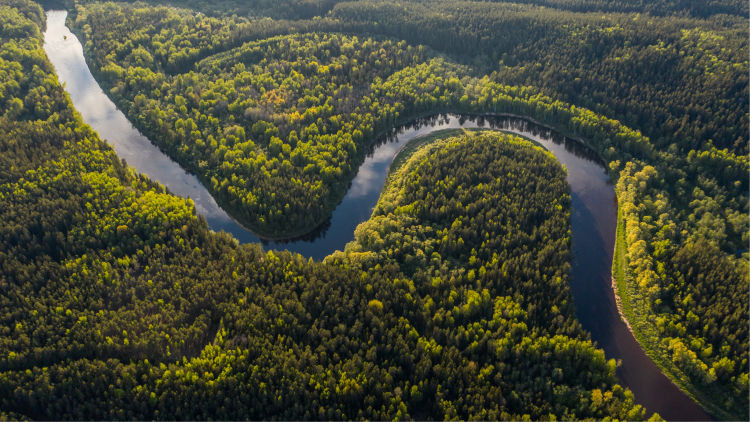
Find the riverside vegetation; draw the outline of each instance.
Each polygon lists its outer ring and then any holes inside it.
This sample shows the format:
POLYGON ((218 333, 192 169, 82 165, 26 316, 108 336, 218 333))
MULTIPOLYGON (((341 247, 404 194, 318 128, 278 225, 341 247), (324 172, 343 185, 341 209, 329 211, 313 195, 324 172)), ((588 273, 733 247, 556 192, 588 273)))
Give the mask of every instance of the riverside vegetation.
POLYGON ((441 1, 428 8, 418 2, 395 3, 362 1, 336 4, 323 19, 286 20, 209 17, 182 10, 115 4, 93 4, 78 8, 76 22, 94 66, 113 97, 137 123, 179 161, 200 175, 229 209, 237 209, 251 227, 270 234, 294 233, 323 219, 336 204, 375 135, 400 120, 430 111, 507 112, 526 115, 586 139, 607 163, 616 182, 622 222, 618 287, 637 338, 666 373, 711 411, 726 417, 747 414, 747 259, 741 256, 747 242, 747 57, 746 18, 725 15, 702 18, 576 13, 515 5, 441 1), (620 118, 615 121, 567 102, 620 118), (213 45, 204 45, 209 30, 213 45))
POLYGON ((645 411, 633 403, 632 394, 615 383, 615 363, 594 347, 574 317, 567 281, 569 250, 568 195, 562 167, 547 153, 518 138, 494 133, 456 137, 411 158, 395 176, 374 217, 391 219, 388 225, 360 229, 357 244, 321 263, 285 252, 264 252, 259 245, 238 245, 228 235, 211 232, 190 201, 178 198, 129 169, 76 115, 41 48, 42 11, 36 4, 23 0, 0 6, 2 51, 2 171, 0 175, 1 251, 0 417, 5 418, 66 419, 315 419, 474 418, 493 419, 548 418, 643 419, 645 411), (371 252, 379 237, 390 245, 389 254, 371 252), (405 243, 395 235, 430 234, 405 243), (434 189, 423 189, 419 178, 429 180, 434 189), (482 221, 479 231, 467 225, 482 221), (429 272, 415 271, 423 263, 429 272))
MULTIPOLYGON (((2 408, 36 417, 208 417, 185 404, 221 399, 205 392, 249 383, 269 413, 215 413, 223 418, 302 417, 471 417, 496 418, 527 413, 532 417, 642 416, 573 320, 565 284, 568 253, 567 232, 513 233, 491 223, 497 213, 528 231, 568 212, 566 194, 553 186, 529 192, 524 185, 498 185, 524 212, 473 202, 489 190, 461 168, 494 169, 478 150, 507 166, 508 147, 520 156, 533 149, 487 135, 442 143, 444 150, 422 149, 391 178, 371 221, 357 229, 356 243, 322 263, 309 263, 291 255, 269 256, 252 246, 235 247, 229 238, 210 234, 190 206, 124 168, 73 114, 39 48, 41 16, 32 2, 14 0, 3 6, 3 123, 9 209, 3 275, 8 286, 4 391, 18 396, 2 408), (578 379, 564 388, 526 379, 530 388, 521 387, 521 364, 544 368, 559 338, 584 349, 599 388, 578 379), (82 374, 99 374, 103 385, 87 387, 119 402, 81 413, 29 414, 39 399, 52 406, 66 388, 82 394, 82 374), (487 347, 498 347, 515 324, 524 324, 534 360, 514 336, 511 357, 493 351, 510 372, 489 368, 487 347), (294 394, 311 395, 320 408, 293 409, 294 394), (328 306, 310 311, 304 294, 331 298, 328 306), (550 403, 533 399, 541 387, 556 393, 550 403), (53 205, 67 203, 71 214, 45 215, 53 205), (561 209, 549 210, 542 196, 555 194, 561 209), (447 169, 432 168, 419 158, 429 154, 447 169), (530 259, 527 252, 551 254, 549 263, 530 259), (47 140, 43 148, 23 142, 28 138, 47 140), (472 157, 483 165, 452 159, 449 155, 472 157), (399 350, 422 350, 411 361, 399 350), (374 314, 384 326, 368 332, 374 314), (309 342, 300 335, 320 323, 309 342), (125 286, 115 290, 84 279, 125 286), (253 363, 255 371, 225 368, 253 363), (86 201, 88 218, 75 218, 86 201), (366 396, 369 409, 353 409, 366 396), (143 409, 133 409, 134 397, 142 398, 143 409)), ((220 202, 245 223, 267 236, 287 236, 307 231, 327 217, 378 134, 411 117, 440 110, 520 113, 585 139, 608 164, 618 197, 620 219, 615 272, 624 307, 639 342, 671 378, 718 417, 743 418, 748 412, 748 346, 747 17, 742 4, 718 1, 720 14, 696 7, 686 16, 676 16, 676 3, 664 2, 636 15, 625 2, 531 2, 525 5, 487 2, 357 2, 324 2, 322 9, 291 8, 282 15, 268 2, 266 17, 228 16, 234 2, 210 16, 185 9, 114 3, 81 2, 76 5, 74 28, 81 36, 92 69, 131 121, 185 167, 199 176, 220 202)), ((515 172, 533 179, 548 168, 530 157, 515 172)))

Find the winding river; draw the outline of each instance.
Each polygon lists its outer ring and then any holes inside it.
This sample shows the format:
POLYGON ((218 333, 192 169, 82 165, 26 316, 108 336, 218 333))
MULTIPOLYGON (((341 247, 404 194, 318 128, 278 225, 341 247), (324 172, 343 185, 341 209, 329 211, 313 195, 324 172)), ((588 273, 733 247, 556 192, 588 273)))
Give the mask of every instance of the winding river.
POLYGON ((205 217, 212 230, 229 232, 240 242, 263 242, 266 249, 288 249, 319 260, 353 240, 353 232, 358 224, 368 219, 379 197, 391 163, 400 149, 411 140, 438 130, 453 128, 495 128, 527 137, 547 148, 568 170, 567 180, 571 189, 571 214, 573 259, 570 280, 578 318, 609 358, 621 359, 618 375, 622 383, 633 391, 636 402, 670 420, 704 420, 712 418, 663 375, 641 348, 619 316, 611 283, 611 272, 616 226, 616 197, 605 170, 588 149, 579 143, 529 121, 514 117, 438 115, 396 129, 378 145, 362 164, 347 193, 327 223, 306 238, 285 242, 265 241, 235 222, 216 202, 195 176, 188 173, 139 133, 104 93, 93 77, 85 61, 81 44, 65 25, 67 12, 50 10, 47 14, 44 48, 67 92, 86 123, 99 133, 130 166, 167 186, 173 194, 191 198, 195 203, 197 212, 205 217))

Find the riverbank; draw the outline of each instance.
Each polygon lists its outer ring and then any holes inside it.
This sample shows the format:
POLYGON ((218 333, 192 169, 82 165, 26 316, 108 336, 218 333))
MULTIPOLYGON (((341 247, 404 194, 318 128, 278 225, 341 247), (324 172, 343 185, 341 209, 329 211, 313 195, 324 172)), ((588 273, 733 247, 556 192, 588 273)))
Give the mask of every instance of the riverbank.
MULTIPOLYGON (((494 116, 520 118, 541 126, 541 123, 531 117, 502 112, 490 112, 470 107, 464 107, 456 101, 454 104, 438 104, 428 110, 413 110, 402 115, 396 114, 375 124, 371 133, 362 145, 358 145, 350 166, 334 182, 327 184, 328 192, 320 197, 318 202, 301 211, 287 214, 294 223, 290 225, 263 223, 264 215, 248 208, 238 196, 226 190, 213 186, 211 174, 199 168, 198 161, 180 154, 176 146, 166 145, 162 142, 155 143, 163 153, 178 160, 183 168, 197 177, 223 209, 228 212, 237 223, 247 228, 265 242, 288 242, 308 237, 326 226, 331 214, 340 204, 357 170, 371 151, 392 134, 394 128, 425 117, 441 114, 456 113, 490 118, 494 116)), ((110 91, 116 82, 105 78, 94 56, 93 48, 80 27, 70 24, 71 30, 84 44, 83 52, 91 71, 102 85, 104 94, 121 110, 133 118, 132 122, 144 135, 153 140, 158 140, 164 136, 156 127, 140 120, 131 112, 132 101, 121 94, 110 91)), ((585 146, 591 146, 579 138, 575 140, 585 146)), ((545 124, 547 129, 554 129, 545 124)), ((68 24, 73 21, 69 17, 68 24)))
MULTIPOLYGON (((543 143, 568 170, 568 180, 571 187, 574 264, 571 274, 571 284, 579 320, 605 350, 608 355, 622 359, 624 368, 632 373, 647 372, 645 379, 626 379, 625 385, 633 390, 639 403, 648 402, 648 408, 663 414, 676 404, 680 408, 691 409, 692 402, 666 381, 663 396, 672 396, 670 402, 654 397, 650 390, 655 380, 665 379, 639 347, 630 333, 623 327, 616 310, 610 313, 612 256, 610 255, 616 227, 616 207, 615 196, 607 169, 602 166, 601 160, 594 160, 591 152, 574 141, 550 132, 549 128, 540 128, 527 118, 520 121, 513 117, 491 119, 491 115, 473 112, 463 116, 454 115, 431 119, 419 128, 409 127, 396 137, 396 142, 374 142, 362 166, 353 180, 350 192, 364 187, 365 193, 345 197, 334 212, 331 225, 324 237, 311 242, 300 242, 270 247, 288 249, 316 259, 344 246, 352 238, 355 226, 367 219, 381 192, 391 161, 401 145, 413 138, 437 130, 462 127, 487 127, 510 131, 543 143), (372 167, 364 168, 371 156, 378 156, 372 167)), ((241 242, 257 242, 236 224, 230 227, 220 225, 211 224, 212 229, 229 231, 241 242)), ((85 113, 101 107, 78 103, 76 107, 80 109, 86 121, 94 126, 85 113)), ((74 76, 66 83, 66 89, 73 90, 80 81, 74 76)), ((109 127, 106 121, 98 121, 98 132, 109 127)), ((83 72, 88 70, 84 61, 76 71, 83 72)), ((95 90, 101 90, 93 77, 90 82, 95 90)), ((383 131, 383 136, 397 132, 397 128, 383 131)), ((689 411, 676 417, 687 418, 692 415, 689 411)), ((402 121, 413 122, 413 117, 403 117, 402 121)), ((138 165, 137 159, 129 160, 131 165, 138 165)), ((157 148, 154 153, 163 155, 157 148)), ((422 114, 434 116, 435 112, 422 114)), ((699 412, 692 417, 701 417, 699 412)), ((172 160, 170 165, 177 166, 172 160)))
MULTIPOLYGON (((424 146, 435 141, 445 138, 459 135, 468 131, 481 131, 485 130, 494 131, 503 131, 502 129, 486 128, 462 128, 460 129, 447 129, 436 131, 424 136, 416 138, 411 141, 402 147, 397 154, 391 164, 386 182, 390 181, 392 174, 399 170, 402 165, 408 161, 411 156, 424 146)), ((543 145, 530 138, 511 132, 506 132, 528 141, 534 145, 543 148, 543 145)))
POLYGON ((644 307, 637 304, 639 296, 633 285, 634 284, 627 268, 626 244, 624 220, 621 211, 618 207, 616 241, 612 269, 612 287, 620 317, 643 351, 677 388, 699 405, 707 412, 720 420, 744 420, 742 415, 729 412, 712 404, 722 399, 714 394, 695 388, 688 378, 686 374, 673 364, 663 349, 655 340, 660 338, 652 321, 653 316, 644 311, 644 307))

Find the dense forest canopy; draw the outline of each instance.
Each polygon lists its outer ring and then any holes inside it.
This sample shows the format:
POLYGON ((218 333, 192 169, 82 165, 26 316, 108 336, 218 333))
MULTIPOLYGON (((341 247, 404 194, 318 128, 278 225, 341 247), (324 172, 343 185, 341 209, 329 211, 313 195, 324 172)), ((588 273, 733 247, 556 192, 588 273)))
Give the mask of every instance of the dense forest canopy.
POLYGON ((0 181, 2 225, 2 352, 0 363, 0 407, 3 417, 50 419, 256 419, 522 418, 642 418, 645 412, 633 403, 632 394, 615 383, 615 363, 594 347, 574 317, 567 281, 569 253, 568 195, 562 167, 548 154, 520 139, 495 133, 460 135, 414 155, 391 180, 388 192, 378 205, 377 218, 388 218, 393 231, 407 234, 427 224, 442 233, 441 239, 416 238, 409 245, 381 231, 383 226, 363 228, 351 248, 320 264, 289 253, 264 252, 258 245, 237 245, 227 235, 211 233, 190 202, 170 195, 154 183, 133 173, 79 120, 41 51, 41 12, 30 2, 3 9, 3 72, 14 76, 6 92, 21 100, 20 109, 1 115, 3 159, 8 161, 0 181), (391 256, 368 252, 377 232, 397 250, 391 256), (488 223, 478 232, 461 224, 480 219, 488 223), (430 273, 416 273, 414 264, 426 263, 430 273), (435 186, 434 190, 421 188, 422 176, 435 186), (498 202, 518 205, 498 208, 498 202), (511 247, 521 241, 527 248, 511 247))
MULTIPOLYGON (((687 0, 662 0, 658 1, 638 0, 474 0, 478 2, 524 4, 578 12, 604 12, 639 13, 660 16, 710 17, 716 15, 729 15, 746 17, 748 13, 748 3, 740 0, 714 0, 698 2, 687 0)), ((339 3, 354 3, 354 1, 330 0, 286 0, 282 1, 262 0, 220 0, 209 3, 196 0, 127 0, 128 3, 138 1, 156 5, 177 5, 211 15, 218 16, 242 15, 249 16, 267 16, 277 19, 305 19, 325 15, 339 3)), ((74 4, 74 0, 46 0, 41 3, 58 3, 65 7, 69 7, 74 4)), ((441 1, 454 1, 452 0, 411 0, 410 3, 434 4, 441 1)), ((98 0, 78 0, 82 3, 90 3, 98 0)))
POLYGON ((290 223, 309 227, 340 201, 346 182, 379 132, 401 120, 430 111, 506 112, 527 115, 585 139, 604 157, 618 186, 622 225, 620 287, 640 340, 674 379, 715 410, 747 408, 747 279, 746 260, 739 257, 747 242, 747 53, 746 19, 718 15, 708 18, 586 13, 535 8, 531 6, 474 2, 437 2, 428 8, 418 2, 391 3, 363 1, 337 4, 323 19, 293 21, 236 17, 219 19, 180 10, 115 4, 94 4, 78 8, 76 22, 94 66, 115 100, 158 143, 177 142, 166 147, 180 162, 200 175, 221 201, 261 232, 281 234, 298 230, 290 223), (702 277, 685 276, 698 271, 693 245, 707 243, 700 261, 729 271, 728 275, 701 267, 702 277), (316 191, 318 202, 293 201, 316 191), (217 34, 207 46, 201 32, 217 34), (579 107, 588 106, 604 116, 579 107))
MULTIPOLYGON (((125 166, 74 111, 42 49, 43 11, 31 0, 1 0, 0 5, 0 216, 0 319, 0 417, 56 419, 200 419, 587 418, 643 418, 646 414, 616 382, 614 361, 607 361, 575 319, 568 286, 570 200, 561 167, 546 153, 517 138, 490 132, 455 134, 419 149, 392 173, 371 219, 357 229, 354 242, 321 263, 236 242, 229 236, 210 232, 190 201, 178 198, 125 166)), ((136 126, 202 182, 234 216, 266 236, 302 234, 327 218, 374 142, 397 123, 438 111, 521 114, 585 140, 606 161, 619 198, 618 240, 614 271, 625 311, 639 341, 664 372, 719 418, 745 418, 748 412, 748 3, 724 0, 710 2, 597 0, 461 1, 221 1, 215 4, 185 0, 144 3, 58 2, 70 8, 72 26, 84 44, 89 64, 103 87, 136 126)))

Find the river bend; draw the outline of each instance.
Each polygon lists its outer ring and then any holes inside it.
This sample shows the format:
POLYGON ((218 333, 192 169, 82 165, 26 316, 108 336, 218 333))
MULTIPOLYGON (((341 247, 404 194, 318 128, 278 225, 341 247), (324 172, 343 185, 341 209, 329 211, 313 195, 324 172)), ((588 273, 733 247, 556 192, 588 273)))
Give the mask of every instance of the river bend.
POLYGON ((577 317, 609 358, 621 359, 622 365, 617 369, 621 383, 633 391, 636 402, 670 420, 705 420, 711 417, 664 376, 642 349, 620 318, 616 305, 611 280, 611 271, 616 229, 616 200, 614 191, 605 170, 586 147, 549 129, 517 117, 438 115, 397 128, 377 146, 365 159, 344 198, 333 212, 330 220, 306 238, 282 242, 263 240, 237 223, 221 208, 196 176, 189 174, 144 137, 106 95, 93 77, 85 61, 81 44, 65 25, 67 11, 47 11, 47 26, 44 36, 44 48, 75 107, 89 125, 131 166, 167 187, 174 194, 192 199, 199 214, 205 217, 211 229, 231 233, 240 243, 263 242, 266 249, 288 249, 319 260, 336 250, 342 250, 347 242, 352 241, 355 227, 369 218, 382 190, 390 165, 398 151, 411 140, 438 130, 454 128, 495 128, 534 140, 550 151, 567 169, 567 180, 571 190, 572 264, 570 279, 577 317))

